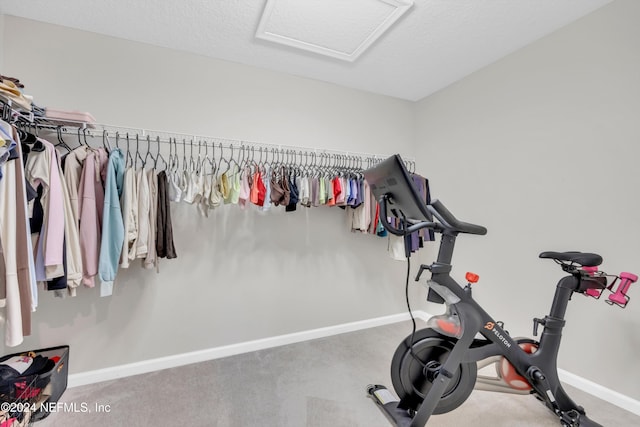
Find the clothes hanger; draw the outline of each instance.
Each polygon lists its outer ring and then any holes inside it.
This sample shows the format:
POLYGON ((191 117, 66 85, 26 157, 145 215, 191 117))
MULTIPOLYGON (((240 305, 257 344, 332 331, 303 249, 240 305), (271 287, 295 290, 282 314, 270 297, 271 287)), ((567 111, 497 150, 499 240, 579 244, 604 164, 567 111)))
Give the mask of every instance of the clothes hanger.
POLYGON ((211 142, 212 152, 210 158, 208 152, 208 148, 209 144, 208 143, 206 144, 207 152, 206 156, 207 156, 211 170, 211 175, 216 175, 218 171, 215 158, 215 151, 216 147, 215 146, 215 142, 211 142))
POLYGON ((139 149, 139 136, 137 132, 136 135, 136 149, 135 164, 135 168, 137 168, 137 163, 139 158, 142 163, 142 167, 144 170, 145 165, 145 161, 144 160, 140 154, 139 149))
POLYGON ((247 162, 246 155, 247 155, 246 150, 247 147, 246 146, 242 141, 241 144, 241 148, 242 156, 240 164, 243 169, 247 166, 247 162))
POLYGON ((167 162, 162 155, 160 149, 161 142, 159 136, 156 136, 156 142, 158 149, 158 153, 154 161, 154 169, 158 171, 157 164, 158 160, 161 159, 164 164, 164 168, 161 170, 166 170, 169 166, 167 162))
MULTIPOLYGON (((45 146, 39 139, 37 135, 26 131, 20 127, 16 127, 18 132, 18 136, 23 146, 28 146, 28 149, 32 151, 40 152, 45 150, 45 146)), ((26 123, 30 128, 31 123, 26 123)), ((21 123, 20 126, 25 125, 21 123)))
POLYGON ((38 141, 37 140, 37 136, 31 133, 26 131, 20 127, 17 128, 18 132, 18 135, 21 142, 29 144, 33 144, 38 141))
POLYGON ((255 161, 255 146, 251 145, 253 146, 247 148, 248 153, 247 158, 247 163, 249 170, 249 172, 252 176, 256 170, 258 166, 256 162, 255 161))
POLYGON ((182 143, 183 147, 183 163, 182 167, 183 173, 186 173, 187 164, 186 155, 186 142, 184 138, 183 139, 182 143))
POLYGON ((83 125, 82 129, 84 144, 88 147, 90 147, 86 139, 86 134, 88 130, 87 130, 86 126, 83 125))
MULTIPOLYGON (((215 162, 209 157, 208 148, 208 143, 205 139, 204 143, 205 147, 205 158, 207 162, 208 162, 211 169, 210 175, 215 173, 215 162)), ((213 150, 215 150, 215 147, 213 147, 213 150)))
POLYGON ((239 164, 240 176, 243 177, 247 171, 247 166, 248 168, 247 162, 245 157, 246 155, 245 151, 246 147, 242 141, 241 144, 239 148, 239 150, 241 154, 241 158, 239 164))
POLYGON ((231 162, 236 166, 239 171, 240 169, 240 165, 236 160, 234 154, 234 147, 232 143, 230 146, 231 151, 230 164, 229 166, 231 166, 231 162))
POLYGON ((78 127, 77 132, 78 142, 79 146, 83 146, 84 145, 82 141, 80 133, 81 133, 81 129, 82 128, 78 127))
POLYGON ((177 139, 169 137, 170 155, 168 165, 169 170, 173 173, 178 171, 179 167, 179 157, 177 151, 178 150, 177 143, 177 139))
POLYGON ((150 156, 151 158, 151 159, 154 163, 154 170, 157 163, 157 156, 155 159, 151 152, 150 147, 150 137, 148 134, 146 138, 147 146, 147 152, 144 158, 143 163, 143 169, 146 165, 147 160, 150 156))
POLYGON ((104 130, 103 131, 103 147, 107 152, 108 154, 111 150, 111 147, 109 142, 108 133, 106 129, 104 130))
POLYGON ((204 163, 204 159, 201 154, 202 142, 201 140, 198 140, 198 158, 196 166, 196 170, 197 174, 201 174, 203 169, 204 163))
POLYGON ((230 163, 224 158, 224 154, 222 142, 219 143, 220 154, 220 158, 218 164, 218 171, 222 170, 221 169, 220 167, 222 163, 222 161, 224 161, 226 165, 226 168, 224 172, 221 173, 224 174, 230 169, 230 163))
POLYGON ((195 162, 193 158, 193 139, 191 139, 190 142, 190 150, 189 169, 190 171, 194 171, 195 169, 195 162))
POLYGON ((262 169, 264 169, 265 163, 264 165, 263 158, 263 148, 261 147, 259 147, 259 152, 260 158, 259 156, 258 166, 262 169))
POLYGON ((125 168, 126 166, 127 160, 129 161, 130 167, 134 167, 134 160, 131 154, 130 147, 130 143, 129 134, 127 131, 126 135, 127 149, 127 158, 125 161, 125 168))
POLYGON ((71 152, 72 151, 70 147, 67 145, 62 136, 62 126, 59 126, 56 128, 57 132, 57 133, 59 144, 56 144, 56 146, 61 146, 67 150, 69 152, 71 152))

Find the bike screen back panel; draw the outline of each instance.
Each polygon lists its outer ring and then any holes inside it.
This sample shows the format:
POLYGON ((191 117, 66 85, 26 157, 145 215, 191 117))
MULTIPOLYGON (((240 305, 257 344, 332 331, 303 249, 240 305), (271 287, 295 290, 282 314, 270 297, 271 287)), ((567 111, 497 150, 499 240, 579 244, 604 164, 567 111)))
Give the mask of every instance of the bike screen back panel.
POLYGON ((388 158, 375 166, 364 171, 364 175, 377 201, 386 194, 391 198, 389 207, 394 214, 399 217, 399 213, 393 211, 401 211, 408 219, 418 221, 432 221, 432 216, 421 196, 414 185, 413 180, 406 169, 400 156, 397 154, 388 158))

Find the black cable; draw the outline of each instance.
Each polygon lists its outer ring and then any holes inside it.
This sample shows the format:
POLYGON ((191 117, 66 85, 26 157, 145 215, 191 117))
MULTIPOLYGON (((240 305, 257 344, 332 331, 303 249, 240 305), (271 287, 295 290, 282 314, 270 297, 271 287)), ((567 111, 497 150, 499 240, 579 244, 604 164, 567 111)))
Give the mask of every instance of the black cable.
POLYGON ((413 348, 415 335, 417 327, 415 319, 412 313, 409 296, 409 282, 411 265, 410 260, 410 251, 408 248, 408 244, 407 240, 409 236, 408 229, 408 224, 404 215, 401 211, 403 218, 403 228, 404 232, 403 236, 406 254, 407 262, 407 266, 405 286, 405 295, 407 307, 412 323, 412 331, 409 343, 409 352, 412 357, 424 368, 425 366, 424 362, 420 360, 418 356, 414 353, 413 348))

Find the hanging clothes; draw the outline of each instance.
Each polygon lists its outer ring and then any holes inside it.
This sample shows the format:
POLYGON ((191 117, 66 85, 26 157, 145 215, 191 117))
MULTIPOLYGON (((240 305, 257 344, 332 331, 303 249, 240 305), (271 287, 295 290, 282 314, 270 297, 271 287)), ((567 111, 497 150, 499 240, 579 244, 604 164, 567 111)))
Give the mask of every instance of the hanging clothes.
POLYGON ((117 274, 118 265, 123 249, 125 231, 120 200, 124 192, 125 157, 119 148, 110 151, 105 182, 105 193, 99 263, 99 275, 101 282, 100 296, 107 296, 112 295, 114 281, 117 274))
POLYGON ((222 200, 225 204, 229 203, 229 199, 230 191, 229 183, 228 172, 225 172, 220 176, 219 181, 219 189, 222 200))
MULTIPOLYGON (((200 198, 198 202, 198 208, 202 216, 208 217, 210 206, 210 200, 212 188, 211 185, 211 181, 206 175, 205 170, 203 165, 199 173, 199 185, 201 189, 202 196, 200 198)), ((156 183, 156 188, 157 186, 157 181, 156 183)), ((157 192, 157 187, 156 189, 156 194, 157 192)))
POLYGON ((157 236, 156 241, 157 257, 171 259, 178 257, 174 246, 170 207, 170 202, 168 196, 168 181, 165 171, 161 171, 157 176, 158 182, 158 198, 157 221, 157 236))
MULTIPOLYGON (((347 207, 347 214, 350 215, 350 222, 351 230, 366 233, 368 232, 371 221, 371 192, 366 181, 362 180, 362 188, 361 192, 362 202, 355 206, 351 206, 347 207)), ((356 181, 356 184, 359 188, 360 183, 356 181)), ((354 198, 354 205, 356 204, 354 198)))
POLYGON ((234 165, 229 176, 228 181, 228 192, 223 203, 228 204, 238 204, 240 196, 241 187, 240 176, 240 172, 237 166, 238 165, 234 165))
POLYGON ((123 249, 121 255, 120 266, 123 268, 128 268, 130 264, 135 258, 138 233, 138 220, 137 216, 138 210, 138 199, 137 195, 138 185, 136 181, 136 174, 133 168, 129 166, 126 170, 124 178, 124 189, 121 197, 121 201, 124 229, 124 234, 123 249))
POLYGON ((15 346, 22 343, 23 337, 31 334, 31 313, 34 308, 34 302, 32 293, 35 287, 33 270, 33 266, 29 260, 32 256, 29 251, 30 232, 27 212, 25 178, 21 143, 15 130, 2 125, 3 129, 12 131, 11 138, 14 142, 17 158, 6 162, 2 166, 4 179, 0 181, 0 240, 2 248, 2 270, 4 274, 4 289, 0 293, 4 298, 0 305, 6 306, 5 331, 5 345, 10 346, 15 346))
POLYGON ((101 236, 104 205, 104 192, 103 181, 106 177, 107 155, 104 149, 100 148, 96 150, 88 150, 83 166, 80 183, 78 190, 78 210, 80 222, 80 236, 83 264, 83 285, 90 287, 95 287, 95 277, 98 273, 99 255, 101 243, 101 236))
POLYGON ((289 203, 286 205, 285 210, 287 212, 292 212, 297 209, 297 205, 299 201, 299 193, 298 184, 299 180, 293 174, 289 174, 288 178, 289 184, 289 191, 290 189, 289 198, 289 203))
MULTIPOLYGON (((83 275, 83 264, 78 224, 75 219, 69 194, 67 187, 64 184, 62 187, 64 214, 65 233, 63 258, 65 279, 66 285, 70 296, 77 296, 76 291, 81 282, 83 275)), ((58 170, 58 174, 62 177, 62 170, 59 159, 55 164, 58 170)), ((57 158, 57 152, 54 148, 54 153, 57 158)), ((51 282, 49 282, 49 289, 51 289, 51 282)))
POLYGON ((66 155, 64 169, 64 178, 67 189, 72 210, 73 217, 79 228, 79 225, 78 192, 80 185, 83 166, 85 160, 88 154, 87 146, 81 145, 66 155))
POLYGON ((187 203, 192 204, 196 203, 201 195, 198 190, 198 178, 197 173, 194 168, 190 166, 188 171, 184 170, 183 178, 186 182, 186 187, 184 187, 183 200, 187 203))
POLYGON ((214 172, 211 179, 211 191, 209 203, 209 207, 212 209, 219 207, 223 202, 223 198, 222 194, 220 190, 219 181, 214 172))
POLYGON ((176 163, 171 169, 168 177, 169 187, 169 197, 171 201, 176 202, 181 202, 183 195, 181 184, 180 174, 178 171, 178 167, 176 163))
POLYGON ((313 178, 309 178, 310 190, 310 198, 309 200, 310 206, 317 207, 319 206, 319 181, 317 177, 311 177, 313 178))
POLYGON ((143 168, 136 170, 137 196, 137 202, 138 235, 136 239, 135 252, 135 258, 146 258, 148 251, 148 242, 150 231, 150 222, 149 218, 150 210, 150 195, 147 174, 143 168))
MULTIPOLYGON (((157 229, 158 190, 158 179, 153 168, 147 171, 147 180, 149 188, 149 212, 148 214, 149 230, 147 242, 147 254, 142 264, 143 268, 148 269, 157 268, 158 264, 156 243, 157 229)), ((201 204, 198 205, 200 208, 201 204)))
POLYGON ((245 209, 247 205, 247 202, 249 202, 251 197, 251 190, 249 178, 250 174, 249 170, 245 168, 242 174, 240 190, 238 198, 238 203, 242 209, 245 209))
POLYGON ((2 293, 4 298, 0 304, 6 308, 5 329, 5 345, 12 347, 21 344, 24 338, 23 323, 23 317, 21 305, 20 288, 18 276, 18 257, 16 252, 18 235, 17 230, 17 209, 16 201, 20 196, 17 191, 16 163, 14 159, 2 165, 3 178, 0 182, 0 225, 0 237, 3 252, 4 288, 2 293))
POLYGON ((29 153, 25 170, 27 179, 34 188, 42 187, 42 194, 41 201, 44 213, 42 230, 38 238, 37 250, 39 255, 36 259, 36 269, 38 280, 45 281, 64 275, 63 261, 64 233, 64 218, 62 184, 54 148, 51 144, 43 140, 39 140, 46 148, 42 151, 33 150, 29 153))
POLYGON ((264 206, 265 199, 266 195, 266 188, 265 184, 263 180, 263 175, 261 171, 257 171, 255 176, 256 186, 256 194, 257 192, 256 204, 261 207, 264 206))
POLYGON ((263 171, 262 180, 265 191, 264 192, 264 197, 262 207, 262 211, 267 211, 271 209, 271 182, 270 178, 271 174, 271 170, 270 165, 266 164, 265 163, 263 171))

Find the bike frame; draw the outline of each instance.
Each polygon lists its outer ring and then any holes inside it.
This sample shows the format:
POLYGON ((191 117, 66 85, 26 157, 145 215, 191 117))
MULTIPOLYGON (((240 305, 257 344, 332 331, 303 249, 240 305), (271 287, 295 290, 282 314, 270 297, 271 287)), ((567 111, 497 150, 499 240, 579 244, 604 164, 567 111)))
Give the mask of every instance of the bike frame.
POLYGON ((406 235, 422 228, 430 228, 442 234, 437 260, 432 265, 423 265, 419 274, 425 269, 431 271, 430 289, 437 293, 445 300, 451 300, 451 295, 445 295, 450 291, 458 301, 447 304, 459 317, 463 330, 420 406, 413 417, 395 407, 386 408, 387 415, 399 426, 422 427, 427 423, 460 363, 478 362, 492 356, 504 356, 514 367, 519 374, 528 380, 534 392, 566 425, 601 426, 586 417, 584 409, 573 402, 564 390, 557 375, 557 357, 565 322, 564 317, 571 295, 580 288, 580 278, 574 274, 564 277, 558 282, 550 312, 544 319, 533 319, 544 327, 537 350, 533 353, 527 353, 518 344, 471 296, 471 286, 463 287, 450 276, 452 255, 458 231, 434 222, 420 222, 402 229, 391 226, 387 221, 386 199, 380 199, 381 219, 387 230, 398 235, 406 235), (478 332, 483 336, 484 340, 476 338, 478 332))

